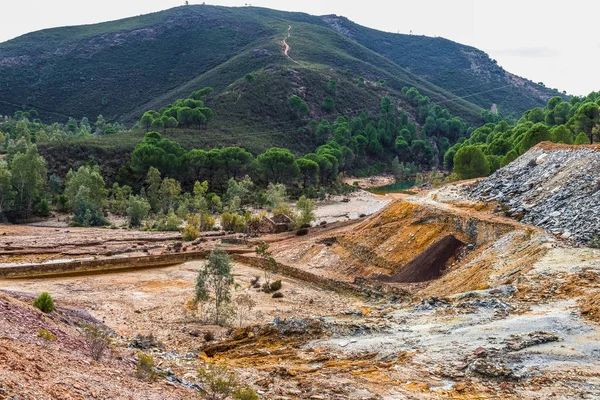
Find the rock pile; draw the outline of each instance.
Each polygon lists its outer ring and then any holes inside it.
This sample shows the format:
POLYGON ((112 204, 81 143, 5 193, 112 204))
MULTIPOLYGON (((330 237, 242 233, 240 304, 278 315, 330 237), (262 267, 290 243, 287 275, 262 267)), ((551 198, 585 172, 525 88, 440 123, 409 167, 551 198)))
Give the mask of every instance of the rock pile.
POLYGON ((496 201, 502 205, 500 211, 507 215, 515 217, 523 222, 544 228, 556 235, 582 243, 587 244, 597 241, 600 234, 600 152, 589 148, 559 147, 549 150, 542 145, 533 148, 512 163, 497 171, 491 176, 466 190, 469 197, 487 202, 496 201))

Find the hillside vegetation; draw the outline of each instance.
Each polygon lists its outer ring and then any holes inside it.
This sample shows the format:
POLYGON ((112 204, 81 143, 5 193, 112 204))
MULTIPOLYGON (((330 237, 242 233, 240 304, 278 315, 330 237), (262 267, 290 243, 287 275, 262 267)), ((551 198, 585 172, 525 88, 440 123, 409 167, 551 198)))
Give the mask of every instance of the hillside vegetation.
POLYGON ((487 175, 510 163, 526 152, 536 144, 545 141, 551 141, 555 143, 572 144, 578 145, 596 142, 600 140, 600 93, 593 92, 585 97, 573 97, 568 102, 559 97, 552 97, 544 108, 539 107, 526 111, 515 124, 511 124, 504 120, 500 120, 495 123, 489 123, 475 130, 467 140, 461 140, 447 151, 444 158, 446 168, 455 170, 459 178, 468 179, 487 175))
MULTIPOLYGON (((19 109, 35 108, 43 118, 64 121, 68 118, 95 117, 101 113, 108 121, 136 121, 147 109, 158 109, 202 87, 212 86, 216 96, 223 94, 250 72, 278 82, 275 87, 287 98, 292 91, 299 91, 307 96, 318 90, 315 81, 335 78, 347 73, 352 80, 363 79, 368 82, 383 82, 390 91, 399 91, 403 87, 413 87, 469 122, 478 122, 481 108, 488 109, 496 102, 505 114, 541 105, 556 92, 507 74, 483 53, 475 49, 442 39, 391 34, 362 27, 342 18, 312 16, 300 13, 289 13, 252 7, 232 8, 199 5, 180 7, 157 13, 102 24, 52 29, 32 33, 0 44, 0 114, 12 114, 19 109), (291 36, 288 40, 295 63, 283 54, 280 47, 291 25, 291 36), (298 79, 289 79, 289 74, 295 75, 298 79)), ((251 95, 258 96, 262 112, 269 108, 268 93, 251 89, 251 95)), ((247 114, 252 112, 241 105, 234 112, 247 114)), ((321 99, 308 102, 311 109, 321 104, 321 99)), ((362 97, 362 89, 354 88, 353 96, 362 97)), ((215 104, 217 117, 223 111, 215 104)))

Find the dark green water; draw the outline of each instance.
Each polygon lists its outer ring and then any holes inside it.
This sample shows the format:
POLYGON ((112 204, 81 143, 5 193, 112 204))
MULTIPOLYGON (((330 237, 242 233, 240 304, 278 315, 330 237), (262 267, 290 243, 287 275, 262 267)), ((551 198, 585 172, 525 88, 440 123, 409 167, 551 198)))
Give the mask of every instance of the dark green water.
POLYGON ((375 187, 367 190, 371 192, 377 194, 396 193, 404 191, 411 188, 416 185, 414 181, 400 181, 390 185, 375 187))

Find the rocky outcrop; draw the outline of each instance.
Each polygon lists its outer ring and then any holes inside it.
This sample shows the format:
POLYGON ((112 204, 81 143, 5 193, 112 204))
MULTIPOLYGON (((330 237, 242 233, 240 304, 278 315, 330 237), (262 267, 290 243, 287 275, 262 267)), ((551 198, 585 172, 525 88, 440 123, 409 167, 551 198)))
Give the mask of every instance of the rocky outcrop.
POLYGON ((564 146, 547 143, 540 143, 512 163, 470 188, 467 193, 470 197, 487 202, 496 201, 500 203, 499 212, 515 217, 524 223, 539 226, 563 238, 574 240, 580 243, 589 244, 597 240, 600 230, 600 162, 600 152, 596 148, 585 146, 564 146))

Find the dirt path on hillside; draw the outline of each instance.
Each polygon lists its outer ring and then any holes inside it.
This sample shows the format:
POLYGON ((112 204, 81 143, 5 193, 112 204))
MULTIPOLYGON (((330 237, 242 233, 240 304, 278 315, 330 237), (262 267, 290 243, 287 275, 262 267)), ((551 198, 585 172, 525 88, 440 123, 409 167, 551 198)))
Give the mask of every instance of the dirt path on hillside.
POLYGON ((401 193, 392 193, 385 195, 394 199, 398 199, 426 206, 430 206, 459 215, 476 218, 480 220, 496 223, 500 223, 508 225, 512 225, 520 229, 527 228, 534 230, 543 231, 543 230, 534 226, 523 224, 511 218, 490 213, 494 205, 489 203, 476 202, 466 198, 461 192, 466 186, 475 183, 476 179, 455 184, 443 186, 439 188, 427 191, 426 193, 414 196, 401 193))
POLYGON ((287 38, 288 40, 291 36, 291 25, 289 25, 288 28, 288 33, 287 37, 283 40, 284 49, 284 53, 286 57, 287 57, 292 61, 297 64, 299 64, 299 62, 295 60, 289 55, 289 50, 290 52, 291 48, 287 42, 287 38))

